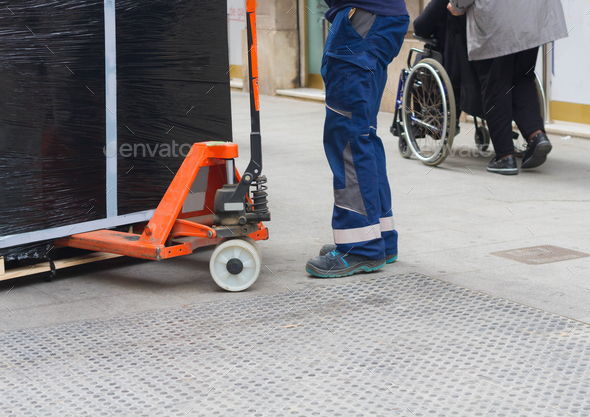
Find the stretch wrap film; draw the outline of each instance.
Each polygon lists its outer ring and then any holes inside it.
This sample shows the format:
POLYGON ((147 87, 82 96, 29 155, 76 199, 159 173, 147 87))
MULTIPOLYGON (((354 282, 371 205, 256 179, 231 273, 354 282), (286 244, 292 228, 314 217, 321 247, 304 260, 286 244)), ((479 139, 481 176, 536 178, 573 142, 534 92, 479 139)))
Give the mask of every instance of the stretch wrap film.
MULTIPOLYGON (((116 22, 116 77, 117 103, 115 108, 107 108, 105 93, 105 1, 66 1, 25 0, 11 3, 0 1, 0 179, 0 238, 107 218, 107 157, 116 157, 116 184, 117 216, 155 209, 192 143, 212 140, 231 141, 231 120, 226 3, 221 1, 135 0, 115 0, 116 22), (106 148, 106 111, 117 115, 117 146, 106 148)), ((0 248, 0 255, 9 256, 25 247, 0 248)))
POLYGON ((118 161, 119 215, 156 208, 188 150, 188 144, 212 140, 219 141, 232 141, 227 28, 227 3, 223 1, 122 1, 116 1, 117 23, 118 136, 120 150, 118 161), (127 157, 130 147, 135 156, 127 157))

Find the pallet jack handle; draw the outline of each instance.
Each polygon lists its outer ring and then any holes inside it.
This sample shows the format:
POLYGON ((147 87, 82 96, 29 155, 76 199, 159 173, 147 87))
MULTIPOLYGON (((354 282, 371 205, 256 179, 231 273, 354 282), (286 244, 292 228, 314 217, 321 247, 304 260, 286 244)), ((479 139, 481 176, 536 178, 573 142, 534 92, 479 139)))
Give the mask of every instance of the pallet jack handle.
POLYGON ((251 184, 262 174, 262 150, 260 128, 260 110, 258 72, 257 45, 256 20, 256 0, 247 0, 246 5, 247 38, 248 42, 248 64, 250 101, 251 123, 250 146, 251 154, 250 161, 233 195, 228 199, 227 203, 243 203, 244 199, 248 194, 251 184))
MULTIPOLYGON (((257 134, 260 138, 260 123, 259 100, 258 68, 257 49, 256 15, 256 0, 247 0, 247 23, 248 45, 249 50, 248 54, 249 64, 250 101, 251 107, 251 124, 252 134, 257 134)), ((260 148, 260 143, 258 143, 256 147, 260 148)))

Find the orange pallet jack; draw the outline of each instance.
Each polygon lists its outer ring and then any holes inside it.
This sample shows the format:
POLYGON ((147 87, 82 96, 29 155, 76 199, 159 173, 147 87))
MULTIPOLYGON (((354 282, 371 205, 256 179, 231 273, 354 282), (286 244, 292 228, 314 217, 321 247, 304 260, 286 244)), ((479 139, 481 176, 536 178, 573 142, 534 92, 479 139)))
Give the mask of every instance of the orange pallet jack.
POLYGON ((159 260, 191 254, 196 248, 213 245, 217 245, 210 261, 210 272, 216 283, 227 291, 241 291, 250 287, 257 280, 261 267, 261 255, 255 241, 268 239, 268 230, 261 222, 270 220, 270 213, 267 204, 266 179, 262 174, 262 160, 260 126, 255 0, 247 0, 247 19, 251 120, 252 131, 250 136, 251 158, 244 174, 240 177, 234 166, 234 160, 238 155, 237 144, 229 142, 212 142, 194 143, 148 224, 134 225, 134 229, 144 230, 141 235, 130 232, 121 232, 113 230, 100 230, 73 235, 56 241, 57 245, 117 254, 144 259, 159 260), (209 166, 204 207, 200 212, 182 213, 183 206, 200 169, 209 166))

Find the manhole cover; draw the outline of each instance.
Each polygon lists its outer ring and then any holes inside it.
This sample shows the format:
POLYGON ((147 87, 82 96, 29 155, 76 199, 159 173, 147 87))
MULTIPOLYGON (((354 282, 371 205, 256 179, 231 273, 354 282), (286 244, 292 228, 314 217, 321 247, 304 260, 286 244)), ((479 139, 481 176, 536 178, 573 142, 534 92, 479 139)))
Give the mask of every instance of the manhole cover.
POLYGON ((543 264, 581 258, 590 256, 589 254, 559 247, 549 245, 539 246, 495 252, 490 254, 517 261, 522 263, 534 265, 535 264, 543 264))

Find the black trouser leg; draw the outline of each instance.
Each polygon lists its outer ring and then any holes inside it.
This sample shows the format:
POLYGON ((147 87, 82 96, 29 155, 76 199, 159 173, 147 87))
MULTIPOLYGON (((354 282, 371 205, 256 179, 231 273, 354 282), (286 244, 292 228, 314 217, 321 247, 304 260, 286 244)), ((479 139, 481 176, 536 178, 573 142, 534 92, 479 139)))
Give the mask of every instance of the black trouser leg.
POLYGON ((514 58, 515 54, 490 59, 477 61, 472 61, 475 67, 480 81, 484 114, 497 157, 500 158, 514 153, 514 148, 512 136, 513 104, 513 78, 514 58))
POLYGON ((533 132, 540 130, 544 131, 544 122, 540 112, 540 104, 538 98, 535 77, 535 66, 539 47, 527 50, 515 54, 514 61, 514 88, 512 92, 512 97, 513 103, 512 108, 513 118, 526 141, 533 132))

